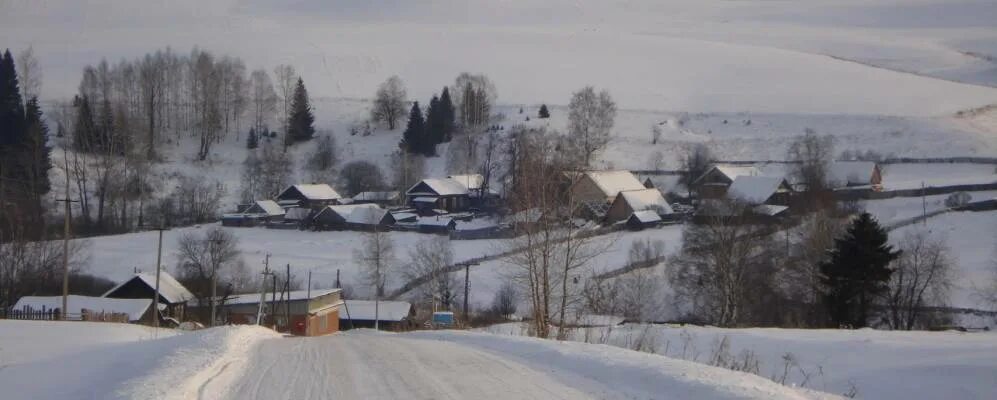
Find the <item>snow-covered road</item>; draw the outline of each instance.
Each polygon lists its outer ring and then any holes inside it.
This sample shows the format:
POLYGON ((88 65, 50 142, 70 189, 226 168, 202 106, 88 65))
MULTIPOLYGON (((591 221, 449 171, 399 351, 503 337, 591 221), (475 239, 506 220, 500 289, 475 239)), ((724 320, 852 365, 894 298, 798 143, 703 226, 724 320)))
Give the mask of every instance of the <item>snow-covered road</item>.
POLYGON ((228 388, 228 399, 336 399, 340 398, 387 399, 587 399, 592 397, 524 365, 469 347, 450 342, 410 339, 395 335, 363 334, 350 334, 313 338, 273 339, 261 342, 249 361, 244 376, 228 388))

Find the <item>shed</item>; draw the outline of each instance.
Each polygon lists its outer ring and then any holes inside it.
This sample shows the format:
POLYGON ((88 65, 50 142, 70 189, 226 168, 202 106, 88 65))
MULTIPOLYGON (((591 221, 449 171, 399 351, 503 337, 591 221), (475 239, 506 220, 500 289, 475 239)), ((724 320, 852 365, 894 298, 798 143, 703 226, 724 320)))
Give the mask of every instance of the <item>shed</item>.
POLYGON ((621 191, 606 213, 606 222, 613 223, 627 219, 633 213, 638 211, 651 210, 656 212, 659 216, 671 214, 674 212, 671 207, 664 198, 659 190, 655 189, 643 189, 643 190, 621 191))
MULTIPOLYGON (((126 299, 73 295, 68 295, 67 300, 67 310, 66 319, 71 320, 118 322, 150 322, 153 315, 151 299, 126 299)), ((62 309, 62 296, 24 296, 17 301, 11 311, 17 313, 28 315, 46 310, 62 309)))
POLYGON ((630 229, 639 230, 649 227, 656 226, 662 222, 661 216, 656 212, 652 210, 635 211, 627 218, 626 224, 630 229))
POLYGON ((342 197, 330 186, 326 184, 297 184, 288 187, 277 196, 278 203, 286 207, 294 205, 306 208, 319 208, 324 206, 337 204, 342 197))
POLYGON ((346 311, 340 314, 340 325, 343 329, 362 328, 373 328, 375 319, 378 321, 379 329, 393 331, 400 331, 410 328, 415 314, 414 309, 410 303, 402 301, 387 301, 345 300, 346 311))
MULTIPOLYGON (((161 318, 169 317, 182 322, 186 315, 188 302, 195 298, 193 294, 170 274, 164 271, 160 271, 159 294, 159 301, 162 307, 161 318)), ((131 278, 122 282, 102 295, 106 298, 127 299, 147 299, 151 300, 155 298, 156 278, 154 273, 137 273, 131 278)))
POLYGON ((423 233, 428 233, 447 234, 456 229, 456 222, 453 218, 445 217, 423 217, 418 219, 417 223, 418 225, 418 230, 423 233))

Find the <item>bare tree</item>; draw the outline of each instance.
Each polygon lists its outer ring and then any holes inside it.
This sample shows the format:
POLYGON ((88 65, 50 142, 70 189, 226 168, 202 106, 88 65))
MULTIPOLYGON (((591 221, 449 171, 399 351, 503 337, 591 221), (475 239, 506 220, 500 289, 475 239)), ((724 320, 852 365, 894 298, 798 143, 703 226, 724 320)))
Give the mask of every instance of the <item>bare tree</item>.
MULTIPOLYGON (((61 241, 41 240, 29 240, 27 233, 28 227, 18 225, 16 220, 3 221, 14 226, 0 230, 0 279, 0 308, 12 307, 19 298, 26 295, 56 295, 62 293, 63 253, 63 245, 61 241)), ((88 254, 89 242, 82 240, 69 241, 68 257, 71 276, 79 275, 88 262, 88 254)))
POLYGON ((195 115, 194 131, 199 139, 198 160, 204 161, 210 153, 211 146, 217 141, 222 129, 222 113, 221 104, 222 86, 219 77, 219 70, 216 64, 214 56, 207 52, 195 50, 191 57, 192 63, 191 67, 193 76, 190 82, 192 90, 195 115))
POLYGON ((661 126, 661 124, 657 123, 653 123, 651 126, 651 139, 652 137, 651 144, 653 145, 658 143, 663 133, 661 126))
POLYGON ((686 151, 682 158, 682 168, 684 172, 680 182, 685 185, 691 197, 694 182, 709 170, 713 162, 713 158, 710 148, 707 144, 697 143, 686 147, 686 151))
POLYGON ((481 161, 479 169, 479 173, 483 178, 481 188, 481 195, 484 196, 490 192, 490 188, 501 165, 499 157, 500 157, 501 139, 497 132, 494 131, 487 133, 481 146, 481 161))
POLYGON ((703 212, 704 222, 687 225, 683 232, 683 250, 673 260, 669 278, 679 298, 689 303, 695 315, 707 318, 707 322, 727 327, 750 321, 751 299, 757 291, 766 290, 771 272, 767 270, 769 256, 765 250, 771 248, 768 231, 762 226, 751 224, 746 218, 746 205, 734 202, 709 207, 703 212))
POLYGON ((379 86, 376 92, 371 111, 371 120, 375 122, 382 122, 387 124, 389 130, 394 130, 398 122, 406 113, 405 103, 407 102, 407 96, 403 81, 397 76, 392 76, 379 86))
POLYGON ((164 58, 158 51, 155 55, 146 54, 139 66, 140 83, 142 96, 144 113, 148 122, 146 126, 147 131, 146 156, 151 159, 157 157, 155 152, 157 140, 156 132, 157 124, 157 115, 164 100, 165 72, 164 58))
POLYGON ((216 220, 222 197, 225 193, 224 185, 216 181, 207 180, 202 177, 195 177, 182 175, 177 178, 177 187, 170 196, 175 204, 175 219, 166 221, 167 225, 178 225, 186 223, 200 223, 216 220))
POLYGON ((314 150, 309 154, 304 166, 309 174, 311 182, 320 183, 330 183, 334 182, 336 174, 335 167, 338 162, 338 156, 336 152, 334 136, 330 133, 321 136, 316 142, 314 150))
POLYGON ((429 276, 428 281, 419 288, 419 296, 431 303, 434 311, 439 309, 446 310, 451 310, 456 306, 460 285, 455 274, 447 269, 453 264, 453 253, 449 237, 439 236, 422 240, 411 249, 409 255, 411 262, 405 273, 406 279, 414 279, 429 276))
POLYGON ((352 196, 365 191, 371 191, 382 190, 385 186, 383 175, 379 167, 372 163, 365 161, 353 161, 344 165, 340 173, 340 186, 345 190, 348 195, 352 196))
POLYGON ((496 293, 491 306, 490 312, 496 315, 503 316, 508 316, 516 313, 517 307, 517 293, 515 285, 511 282, 507 282, 502 284, 496 293))
POLYGON ((784 237, 780 241, 784 243, 775 243, 774 251, 783 253, 787 259, 785 266, 778 275, 783 296, 802 307, 795 312, 786 309, 787 320, 795 320, 807 326, 819 326, 824 323, 826 308, 822 303, 822 288, 820 280, 821 276, 819 266, 828 260, 828 250, 834 246, 834 242, 844 231, 848 223, 847 213, 842 210, 824 209, 801 217, 800 224, 781 233, 784 237))
POLYGON ((953 264, 945 241, 925 230, 917 230, 906 234, 898 246, 903 253, 894 261, 894 270, 890 277, 889 291, 886 295, 887 319, 892 329, 911 330, 919 326, 924 327, 926 314, 924 307, 931 306, 945 306, 952 283, 953 264))
POLYGON ((979 286, 974 289, 974 295, 983 306, 988 307, 993 310, 997 310, 997 242, 996 240, 993 249, 993 254, 990 267, 990 276, 984 280, 981 287, 979 286))
MULTIPOLYGON (((277 66, 274 71, 277 89, 282 104, 280 118, 282 126, 282 134, 288 135, 288 118, 290 111, 294 91, 298 77, 293 66, 281 64, 277 66)), ((289 143, 286 139, 283 143, 289 143)))
POLYGON ((491 110, 497 99, 497 92, 495 87, 488 77, 482 74, 472 74, 464 72, 457 77, 450 93, 453 99, 453 103, 457 111, 460 124, 466 132, 476 130, 490 121, 491 110))
POLYGON ((263 144, 260 148, 260 164, 261 193, 264 198, 273 198, 289 185, 293 179, 294 164, 287 152, 279 151, 273 144, 268 142, 263 144))
POLYGON ((591 167, 594 155, 606 147, 609 141, 611 130, 614 124, 616 113, 616 106, 608 91, 604 90, 596 94, 595 89, 590 85, 574 93, 569 104, 569 124, 568 131, 580 159, 581 164, 586 167, 591 167))
POLYGON ((266 193, 264 189, 263 170, 262 163, 254 150, 250 150, 247 154, 242 166, 242 173, 240 193, 240 198, 243 203, 247 204, 259 199, 265 198, 270 193, 266 193))
POLYGON ((42 83, 42 72, 37 58, 34 51, 33 46, 30 46, 18 53, 16 60, 17 66, 17 76, 22 94, 22 98, 25 108, 28 101, 39 96, 42 83))
POLYGON ((233 287, 221 282, 221 294, 217 290, 219 283, 219 276, 225 274, 239 263, 241 258, 237 238, 228 231, 220 227, 212 227, 202 235, 195 232, 187 232, 181 235, 176 248, 178 278, 194 295, 200 305, 200 321, 210 321, 211 310, 203 305, 215 305, 215 299, 227 297, 233 293, 233 287))
POLYGON ((258 134, 264 133, 268 133, 268 126, 273 117, 276 110, 277 96, 272 82, 266 71, 262 69, 252 71, 250 78, 250 96, 253 109, 253 127, 258 134))
POLYGON ((425 158, 419 154, 411 154, 405 151, 399 150, 392 153, 390 161, 391 170, 395 172, 392 183, 393 190, 403 193, 413 186, 425 177, 425 158))
POLYGON ((834 151, 834 140, 832 135, 817 135, 813 130, 808 128, 803 135, 796 138, 789 145, 787 159, 794 162, 789 172, 792 178, 801 186, 808 197, 807 201, 809 205, 820 208, 823 204, 816 204, 822 193, 829 189, 830 169, 834 151))
POLYGON ((385 291, 386 277, 392 273, 396 264, 394 249, 394 244, 389 233, 381 229, 376 228, 363 233, 362 245, 354 250, 354 259, 362 268, 362 275, 364 283, 371 286, 377 299, 383 298, 385 291))

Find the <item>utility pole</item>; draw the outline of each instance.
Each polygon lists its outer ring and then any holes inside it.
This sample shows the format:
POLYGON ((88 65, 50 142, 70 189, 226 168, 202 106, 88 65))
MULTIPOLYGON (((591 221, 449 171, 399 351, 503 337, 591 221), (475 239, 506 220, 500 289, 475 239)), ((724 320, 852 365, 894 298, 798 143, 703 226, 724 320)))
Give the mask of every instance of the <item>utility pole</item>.
POLYGON ((922 224, 926 226, 926 204, 925 189, 925 185, 924 181, 921 182, 922 194, 922 224))
MULTIPOLYGON (((212 259, 211 293, 211 310, 210 317, 211 315, 210 327, 214 327, 216 322, 217 294, 217 274, 218 260, 212 259)), ((214 239, 209 242, 215 245, 220 245, 223 241, 220 239, 214 239)), ((211 253, 210 248, 208 253, 211 253)))
POLYGON ((162 244, 163 238, 163 232, 168 229, 162 223, 154 230, 158 230, 158 238, 157 257, 156 266, 155 285, 154 308, 153 326, 157 337, 158 337, 159 320, 159 309, 160 287, 161 263, 162 244))
POLYGON ((71 205, 75 201, 70 199, 69 194, 69 173, 67 168, 65 175, 65 190, 63 199, 58 199, 57 202, 63 202, 65 206, 64 209, 63 256, 62 308, 60 315, 60 320, 66 320, 68 312, 69 271, 68 258, 69 241, 70 237, 71 205))
POLYGON ((286 266, 286 272, 284 289, 286 298, 285 305, 285 323, 288 333, 291 333, 290 305, 290 265, 289 262, 286 266))
POLYGON ((305 302, 306 306, 304 324, 304 336, 309 336, 309 329, 310 307, 311 297, 310 295, 311 291, 311 287, 312 271, 309 269, 308 273, 306 293, 306 300, 305 302))
POLYGON ((268 268, 268 264, 271 254, 267 253, 265 257, 264 264, 265 268, 262 274, 263 278, 262 280, 263 284, 261 288, 260 301, 258 306, 257 321, 257 326, 262 325, 263 313, 263 309, 265 301, 266 290, 265 289, 265 284, 267 276, 271 273, 268 268))
POLYGON ((469 315, 469 267, 473 265, 479 265, 478 263, 469 261, 462 263, 456 263, 455 265, 459 266, 463 266, 465 270, 465 283, 463 305, 463 311, 464 323, 467 324, 470 322, 469 315))

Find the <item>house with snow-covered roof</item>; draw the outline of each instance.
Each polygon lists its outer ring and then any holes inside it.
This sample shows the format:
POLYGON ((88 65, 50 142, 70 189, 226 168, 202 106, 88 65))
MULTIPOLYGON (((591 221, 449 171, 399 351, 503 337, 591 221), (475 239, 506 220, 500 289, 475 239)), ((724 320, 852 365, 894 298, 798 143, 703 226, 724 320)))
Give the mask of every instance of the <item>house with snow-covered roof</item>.
POLYGON ((644 211, 651 211, 657 213, 658 217, 666 215, 673 214, 674 212, 659 190, 655 189, 637 190, 621 191, 611 205, 606 213, 606 223, 613 223, 628 219, 634 212, 644 211))
POLYGON ((409 204, 418 211, 425 214, 432 210, 439 209, 451 212, 465 211, 470 203, 470 191, 467 186, 459 181, 451 178, 428 178, 420 181, 407 190, 405 194, 409 204))
MULTIPOLYGON (((166 271, 160 271, 159 282, 159 297, 161 321, 166 318, 171 318, 176 321, 183 321, 186 315, 188 302, 194 299, 194 295, 182 284, 166 271)), ((101 297, 116 299, 154 299, 156 291, 156 273, 136 273, 130 278, 120 283, 103 294, 101 297)))
POLYGON ((869 187, 875 190, 882 190, 882 171, 880 167, 877 163, 869 161, 836 161, 830 164, 827 178, 828 182, 832 188, 849 187, 869 187))
POLYGON ((571 180, 570 191, 576 203, 584 203, 588 202, 609 204, 613 202, 620 192, 646 189, 642 182, 637 179, 630 171, 622 170, 611 170, 607 171, 599 171, 571 172, 564 174, 571 180))
POLYGON ((347 229, 372 230, 378 228, 385 228, 396 223, 392 213, 376 204, 366 203, 364 204, 357 204, 326 206, 313 217, 311 223, 314 228, 327 230, 332 229, 338 230, 347 229))
POLYGON ((330 186, 326 184, 296 184, 290 186, 277 195, 277 202, 282 208, 299 207, 317 209, 329 205, 339 204, 339 200, 343 197, 330 186))
POLYGON ((728 187, 740 176, 758 176, 763 175, 757 167, 745 165, 714 165, 692 182, 693 190, 697 193, 700 198, 706 199, 722 197, 726 192, 728 187))
POLYGON ((762 176, 750 176, 745 175, 738 176, 728 188, 726 194, 727 198, 744 202, 751 205, 759 205, 764 204, 785 206, 789 204, 792 189, 788 182, 782 177, 762 176))
POLYGON ((342 330, 365 328, 373 328, 376 320, 380 330, 399 331, 409 328, 415 315, 415 311, 410 302, 398 301, 389 301, 345 300, 344 312, 340 312, 340 326, 342 330))
POLYGON ((235 294, 219 300, 218 313, 219 319, 228 324, 254 325, 261 310, 261 298, 264 304, 262 306, 263 318, 262 325, 274 326, 278 332, 284 332, 300 336, 315 336, 333 333, 339 330, 339 317, 343 303, 341 296, 341 289, 314 289, 310 290, 282 291, 259 293, 235 294))

